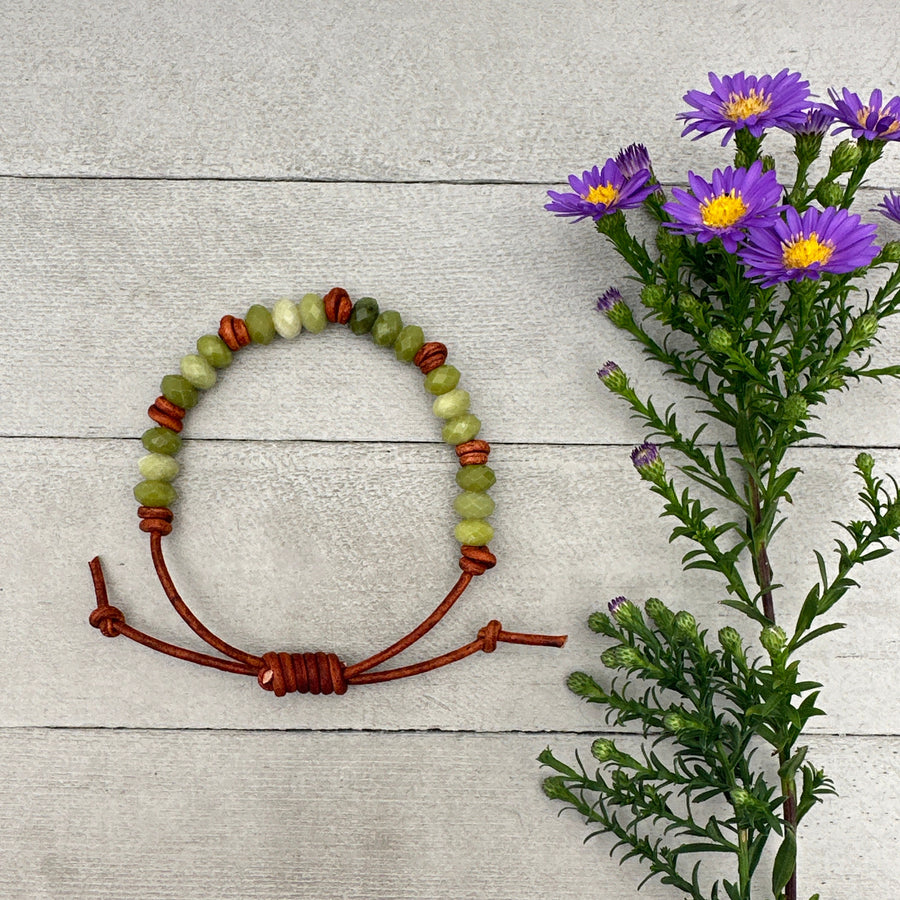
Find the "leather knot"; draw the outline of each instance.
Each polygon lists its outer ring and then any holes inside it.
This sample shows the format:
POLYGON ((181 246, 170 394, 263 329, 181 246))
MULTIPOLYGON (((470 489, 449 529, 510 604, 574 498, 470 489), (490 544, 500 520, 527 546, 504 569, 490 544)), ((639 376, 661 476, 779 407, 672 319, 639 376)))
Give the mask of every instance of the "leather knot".
POLYGON ((274 692, 276 696, 280 697, 292 692, 318 694, 344 694, 348 688, 344 673, 346 667, 334 653, 314 652, 296 653, 270 652, 263 655, 263 664, 258 673, 258 682, 263 689, 274 692))
POLYGON ((497 620, 492 620, 485 626, 478 631, 478 638, 482 640, 482 650, 487 653, 493 652, 496 648, 498 637, 502 629, 501 623, 497 620))
POLYGON ((497 561, 496 556, 485 546, 461 545, 461 555, 459 562, 460 569, 465 572, 472 575, 481 575, 487 570, 494 567, 497 561))
POLYGON ((115 623, 125 623, 125 617, 121 610, 111 605, 104 605, 96 608, 92 611, 89 617, 89 621, 92 626, 99 629, 104 636, 111 637, 116 637, 119 633, 115 623))

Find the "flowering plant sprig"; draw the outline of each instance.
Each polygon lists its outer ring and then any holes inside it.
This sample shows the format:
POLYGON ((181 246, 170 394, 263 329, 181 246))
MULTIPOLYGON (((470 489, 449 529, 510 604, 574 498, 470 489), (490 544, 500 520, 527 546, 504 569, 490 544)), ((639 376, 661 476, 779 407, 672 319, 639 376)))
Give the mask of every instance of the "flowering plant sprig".
MULTIPOLYGON (((590 749, 603 770, 568 765, 547 749, 539 759, 557 773, 544 780, 545 793, 570 805, 615 839, 625 858, 639 858, 661 880, 692 900, 797 900, 797 828, 806 816, 834 787, 801 741, 808 721, 825 713, 816 706, 820 684, 802 678, 798 650, 844 625, 825 617, 850 588, 858 566, 889 553, 900 532, 900 489, 892 478, 876 478, 872 456, 862 452, 855 458, 863 517, 843 525, 831 563, 816 549, 819 577, 807 590, 793 621, 778 613, 771 549, 800 469, 787 461, 789 448, 810 437, 815 407, 862 378, 900 377, 900 366, 875 367, 869 355, 883 321, 900 310, 900 241, 877 245, 876 227, 851 210, 859 187, 889 142, 900 140, 900 100, 873 91, 867 103, 848 90, 830 92, 831 105, 814 103, 801 75, 784 70, 775 76, 709 76, 712 92, 688 91, 684 133, 697 138, 724 131, 723 146, 734 139, 734 164, 710 174, 688 172, 687 189, 673 188, 669 200, 654 176, 647 148, 637 144, 571 182, 575 195, 550 191, 547 209, 561 216, 591 219, 633 271, 641 303, 629 303, 617 287, 608 289, 597 301, 598 308, 699 401, 701 414, 716 421, 725 436, 704 443, 705 423, 688 435, 679 428, 675 404, 663 411, 641 396, 616 362, 606 361, 597 374, 646 427, 648 440, 633 451, 632 463, 675 521, 670 538, 691 542, 682 567, 717 572, 728 594, 723 603, 744 616, 744 635, 730 624, 711 639, 692 614, 651 597, 641 608, 620 596, 589 618, 590 629, 614 643, 601 653, 600 663, 620 674, 613 681, 578 671, 567 682, 574 693, 605 708, 607 721, 619 726, 637 723, 646 739, 639 758, 624 752, 612 738, 598 738, 590 749), (770 129, 782 129, 795 136, 793 175, 761 150, 770 129), (658 223, 655 252, 632 235, 624 211, 640 207, 658 223), (822 162, 823 142, 829 133, 850 132, 822 162), (718 507, 701 501, 697 490, 717 498, 718 507)), ((900 225, 900 198, 891 191, 873 211, 900 225)))

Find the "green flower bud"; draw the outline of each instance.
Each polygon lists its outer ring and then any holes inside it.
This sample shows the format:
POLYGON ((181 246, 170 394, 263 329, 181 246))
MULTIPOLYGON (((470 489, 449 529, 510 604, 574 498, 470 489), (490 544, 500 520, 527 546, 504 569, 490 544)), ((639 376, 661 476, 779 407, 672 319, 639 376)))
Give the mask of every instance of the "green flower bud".
POLYGON ((895 501, 889 505, 884 514, 883 519, 884 525, 892 532, 900 528, 900 502, 895 501))
POLYGON ((788 396, 782 403, 781 416, 783 421, 787 424, 793 424, 805 418, 808 411, 808 407, 807 402, 801 394, 795 393, 788 396))
POLYGON ((632 780, 627 773, 620 769, 617 769, 612 776, 612 783, 614 788, 621 792, 628 792, 632 786, 632 780))
POLYGON ((855 321, 851 329, 850 336, 854 343, 863 344, 868 342, 876 335, 879 326, 878 319, 873 313, 863 313, 855 321))
POLYGON ((608 635, 613 632, 613 627, 608 615, 601 612, 593 612, 588 619, 588 627, 595 633, 608 635))
POLYGON ((696 723, 689 717, 677 711, 668 712, 664 717, 663 724, 665 728, 675 734, 695 727, 696 723))
POLYGON ((605 738, 598 738, 591 744, 591 753, 599 762, 605 762, 615 758, 617 755, 617 750, 613 741, 605 738))
POLYGON ((609 668, 616 669, 622 668, 631 669, 646 668, 649 663, 637 648, 623 644, 606 650, 601 656, 601 662, 609 668))
POLYGON ((726 626, 719 630, 718 635, 719 643, 726 652, 739 659, 743 658, 744 654, 741 637, 737 630, 730 626, 726 626))
POLYGON ((714 352, 724 353, 728 351, 732 345, 732 337, 728 330, 722 326, 715 326, 708 332, 707 339, 710 347, 714 352))
POLYGON ((627 304, 621 300, 612 305, 606 312, 608 319, 617 327, 623 327, 629 324, 633 319, 631 311, 627 304))
POLYGON ((570 674, 567 679, 567 686, 570 691, 578 696, 587 697, 595 696, 599 689, 593 678, 585 673, 576 671, 570 674))
POLYGON ((677 613, 674 618, 674 630, 677 637, 686 640, 691 640, 697 637, 697 624, 693 615, 686 611, 682 610, 677 613))
POLYGON ((670 632, 673 626, 674 619, 674 615, 671 611, 662 601, 657 598, 649 598, 645 603, 645 610, 648 615, 661 631, 665 633, 670 632))
POLYGON ((677 303, 678 307, 683 314, 694 321, 701 320, 703 312, 703 307, 700 301, 693 295, 687 292, 683 292, 677 296, 677 303))
POLYGON ((643 304, 651 309, 658 310, 665 304, 666 296, 666 289, 663 285, 652 284, 645 285, 640 294, 643 304))
POLYGON ((770 155, 764 155, 761 159, 762 165, 762 169, 763 173, 774 170, 776 165, 774 157, 770 155))
POLYGON ((889 263, 900 263, 900 241, 890 241, 883 246, 879 254, 874 261, 874 264, 889 263))
POLYGON ((858 164, 861 158, 861 151, 858 145, 855 141, 849 139, 845 139, 838 144, 831 153, 830 160, 830 166, 832 171, 837 172, 849 172, 858 164))
POLYGON ((601 655, 601 663, 608 668, 615 669, 619 668, 619 660, 616 652, 616 648, 607 648, 601 655))
POLYGON ((730 799, 736 811, 743 813, 754 809, 756 805, 756 801, 752 794, 743 788, 735 788, 730 793, 730 799))
POLYGON ((828 389, 841 390, 846 384, 846 380, 843 374, 839 371, 835 371, 830 374, 827 379, 827 385, 828 389))
POLYGON ((844 197, 844 187, 836 182, 828 181, 822 181, 816 186, 815 193, 816 199, 821 203, 823 207, 836 207, 841 203, 844 197))
POLYGON ((618 624, 629 630, 635 630, 644 625, 643 617, 637 606, 633 603, 627 600, 622 600, 609 605, 612 611, 613 617, 618 624))
POLYGON ((874 465, 874 459, 868 452, 860 452, 855 459, 855 465, 860 472, 866 475, 871 475, 874 465))
POLYGON ((773 657, 782 651, 786 644, 786 636, 785 632, 780 626, 774 625, 767 625, 762 631, 759 638, 760 642, 766 651, 773 657))
POLYGON ((676 252, 680 249, 683 239, 680 235, 673 232, 668 228, 662 225, 658 229, 656 235, 656 244, 660 253, 665 254, 676 252))
POLYGON ((563 776, 557 775, 548 777, 543 782, 542 787, 545 794, 548 798, 558 800, 569 800, 573 799, 573 795, 566 785, 563 776))

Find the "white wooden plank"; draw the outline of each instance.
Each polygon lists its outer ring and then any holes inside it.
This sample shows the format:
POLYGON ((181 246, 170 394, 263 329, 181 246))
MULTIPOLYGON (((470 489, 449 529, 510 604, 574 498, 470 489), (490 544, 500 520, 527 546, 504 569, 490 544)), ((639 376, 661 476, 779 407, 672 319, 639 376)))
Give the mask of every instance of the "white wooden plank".
MULTIPOLYGON (((462 0, 437 5, 405 2, 387 4, 228 0, 211 5, 172 2, 117 4, 81 1, 62 4, 43 2, 6 4, 0 45, 0 89, 5 100, 0 125, 0 173, 9 174, 147 175, 337 179, 556 181, 638 139, 651 148, 664 179, 683 179, 688 159, 709 165, 720 158, 716 138, 692 145, 678 138, 684 92, 707 87, 706 71, 773 73, 785 67, 802 71, 822 97, 828 87, 847 85, 865 96, 874 87, 897 93, 893 54, 885 52, 884 29, 896 15, 892 0, 874 0, 849 24, 843 0, 803 0, 787 5, 706 0, 643 4, 638 16, 629 5, 580 1, 558 7, 536 0, 511 5, 462 0)), ((896 185, 900 179, 900 157, 890 153, 877 183, 896 185)))
MULTIPOLYGON (((343 697, 275 697, 261 692, 252 679, 202 669, 146 650, 122 638, 106 640, 86 622, 94 603, 87 563, 97 553, 104 561, 112 600, 134 625, 171 642, 204 649, 170 608, 153 575, 146 536, 138 531, 131 489, 140 448, 133 441, 0 440, 0 484, 11 501, 0 507, 0 682, 5 700, 0 715, 3 725, 66 725, 314 728, 592 730, 602 721, 601 710, 583 705, 563 687, 568 672, 582 668, 607 678, 598 656, 607 644, 585 628, 586 617, 619 593, 640 600, 652 595, 692 610, 711 633, 739 618, 717 604, 724 594, 714 575, 677 571, 687 544, 667 545, 669 526, 657 519, 660 503, 633 472, 625 448, 500 446, 494 449, 498 567, 476 582, 436 630, 397 661, 414 662, 467 643, 493 617, 509 629, 571 635, 565 650, 504 647, 428 675, 386 685, 353 688, 343 697)), ((184 450, 176 529, 166 540, 167 557, 177 585, 204 623, 248 651, 327 649, 354 663, 394 641, 430 612, 457 578, 457 545, 452 539, 455 458, 448 447, 386 445, 194 442, 184 450)), ((803 672, 826 683, 821 702, 831 716, 812 722, 820 732, 899 733, 900 701, 889 677, 900 645, 897 560, 887 557, 862 571, 861 588, 833 612, 851 627, 812 646, 803 672)), ((851 470, 853 452, 806 449, 794 457, 805 473, 797 482, 794 514, 771 551, 776 580, 786 585, 778 602, 794 614, 815 576, 812 547, 828 550, 838 533, 830 520, 860 517, 851 470)), ((900 453, 878 453, 880 467, 900 473, 900 453)))
MULTIPOLYGON (((355 298, 370 293, 448 345, 490 440, 561 443, 632 443, 641 437, 625 406, 608 396, 594 374, 606 359, 615 358, 657 401, 682 396, 592 307, 598 293, 615 283, 637 304, 624 267, 588 224, 569 225, 545 213, 541 187, 162 183, 0 180, 0 299, 5 313, 0 319, 0 395, 5 398, 0 433, 12 435, 133 436, 146 428, 145 410, 158 393, 159 380, 227 312, 242 315, 250 305, 343 283, 355 298)), ((330 331, 319 336, 301 335, 296 345, 247 350, 190 418, 190 434, 204 437, 430 441, 438 434, 418 378, 368 342, 330 331)), ((836 444, 900 444, 896 384, 867 383, 832 399, 819 430, 836 444)), ((884 365, 900 359, 900 330, 890 321, 874 357, 884 365)), ((874 206, 877 193, 864 192, 861 206, 874 206)), ((696 423, 688 402, 682 428, 696 423)))
MULTIPOLYGON (((586 739, 569 735, 425 735, 7 730, 0 734, 0 893, 7 897, 139 900, 193 900, 206 897, 339 898, 346 900, 409 900, 427 898, 580 900, 602 896, 656 900, 671 897, 671 889, 652 883, 639 893, 634 888, 644 873, 634 862, 621 867, 607 855, 613 842, 603 837, 582 845, 588 829, 572 814, 555 817, 559 807, 542 796, 537 755, 548 742, 560 757, 571 758, 575 745, 587 753, 586 739)), ((801 837, 799 870, 802 895, 892 897, 900 887, 894 860, 900 849, 900 830, 894 827, 900 796, 900 741, 896 739, 828 739, 812 740, 809 755, 835 777, 841 795, 811 813, 801 837)))

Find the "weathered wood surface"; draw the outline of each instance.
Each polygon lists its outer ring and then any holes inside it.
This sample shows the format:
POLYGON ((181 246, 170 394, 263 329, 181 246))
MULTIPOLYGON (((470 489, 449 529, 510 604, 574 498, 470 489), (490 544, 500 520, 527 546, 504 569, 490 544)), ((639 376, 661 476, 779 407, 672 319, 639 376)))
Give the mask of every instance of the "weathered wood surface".
MULTIPOLYGON (((821 95, 831 85, 898 94, 892 0, 875 0, 852 19, 845 2, 570 3, 325 3, 321 2, 7 3, 0 11, 0 740, 0 897, 21 898, 572 898, 636 896, 637 868, 616 866, 575 817, 554 818, 534 758, 547 743, 569 758, 603 727, 598 713, 566 692, 563 679, 575 667, 603 674, 586 616, 616 594, 661 596, 695 611, 712 631, 731 620, 712 577, 681 575, 654 498, 634 474, 626 454, 641 432, 597 382, 595 368, 612 356, 660 402, 677 394, 591 306, 596 295, 628 274, 587 225, 569 226, 542 211, 546 189, 637 139, 649 146, 658 176, 668 184, 730 161, 716 140, 678 140, 682 94, 705 85, 706 72, 801 70, 821 95), (113 599, 139 628, 195 647, 156 584, 131 497, 140 435, 160 378, 222 314, 337 284, 377 298, 449 345, 494 450, 498 568, 474 584, 451 614, 407 659, 461 645, 493 616, 511 628, 571 633, 564 651, 506 647, 410 681, 350 691, 344 698, 272 698, 246 679, 194 668, 91 630, 89 558, 102 555, 113 599)), ((177 523, 166 552, 177 583, 207 623, 249 650, 327 648, 353 661, 396 638, 433 607, 457 576, 452 451, 442 445, 417 373, 348 334, 330 332, 244 354, 190 418, 177 523)), ((873 564, 834 616, 850 625, 811 651, 804 673, 827 683, 809 744, 818 761, 835 776, 841 795, 818 811, 802 845, 801 890, 828 898, 897 896, 899 702, 895 688, 900 629, 896 559, 873 564)), ((790 609, 814 578, 810 548, 831 546, 835 520, 858 515, 851 464, 858 447, 873 448, 882 469, 900 474, 898 385, 867 383, 835 399, 821 417, 821 444, 795 452, 804 474, 773 562, 790 609)), ((861 196, 863 210, 900 185, 900 152, 892 145, 861 196)), ((883 364, 900 358, 900 329, 889 327, 873 356, 883 364)), ((651 885, 640 896, 661 900, 672 893, 651 885)))

